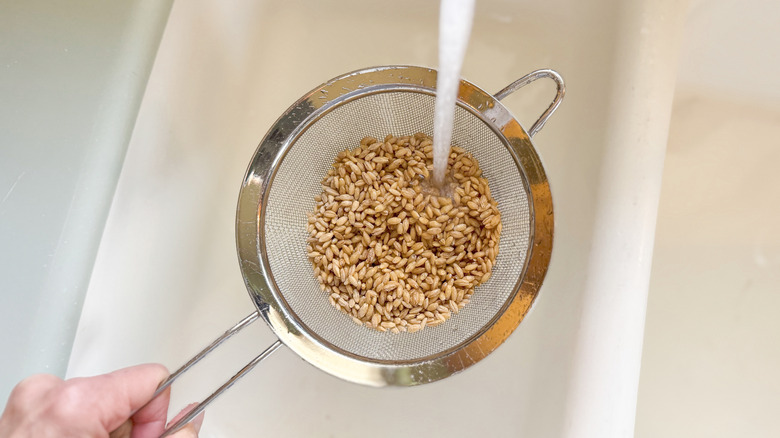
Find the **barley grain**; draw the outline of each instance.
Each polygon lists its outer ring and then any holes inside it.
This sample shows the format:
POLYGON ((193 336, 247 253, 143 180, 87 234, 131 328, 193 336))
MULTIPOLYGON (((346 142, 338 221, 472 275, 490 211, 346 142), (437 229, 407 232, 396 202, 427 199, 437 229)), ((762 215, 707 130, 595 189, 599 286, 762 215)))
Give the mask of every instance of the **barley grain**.
POLYGON ((452 198, 433 196, 423 191, 420 182, 432 169, 432 140, 424 134, 400 137, 386 136, 383 142, 371 137, 363 138, 358 148, 341 152, 322 183, 323 192, 315 197, 315 209, 307 219, 307 230, 310 236, 306 250, 321 288, 327 294, 329 302, 360 324, 381 331, 414 332, 443 323, 467 304, 476 287, 490 278, 497 254, 501 230, 501 215, 477 161, 461 148, 453 146, 449 162, 456 185, 452 198))

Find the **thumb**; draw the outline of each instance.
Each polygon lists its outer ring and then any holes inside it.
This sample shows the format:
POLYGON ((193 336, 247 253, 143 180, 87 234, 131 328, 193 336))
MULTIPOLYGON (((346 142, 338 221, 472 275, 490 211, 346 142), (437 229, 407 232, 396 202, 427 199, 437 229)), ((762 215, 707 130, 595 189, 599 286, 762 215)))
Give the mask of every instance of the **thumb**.
MULTIPOLYGON (((70 384, 78 386, 84 396, 85 409, 92 413, 102 424, 106 431, 112 431, 124 423, 132 413, 146 404, 162 380, 168 376, 168 372, 162 365, 154 364, 145 364, 119 370, 111 373, 93 377, 71 379, 70 384)), ((165 414, 164 409, 161 413, 163 420, 165 414)))

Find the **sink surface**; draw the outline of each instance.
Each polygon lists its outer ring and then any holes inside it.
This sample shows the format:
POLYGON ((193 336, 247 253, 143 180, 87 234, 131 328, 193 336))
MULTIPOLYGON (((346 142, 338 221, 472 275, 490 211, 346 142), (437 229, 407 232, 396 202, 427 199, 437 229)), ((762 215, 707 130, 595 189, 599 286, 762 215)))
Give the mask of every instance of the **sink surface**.
MULTIPOLYGON (((331 77, 366 66, 392 64, 436 65, 437 3, 409 1, 402 5, 349 1, 312 3, 218 5, 205 2, 175 2, 146 91, 97 258, 69 368, 69 375, 95 374, 135 363, 153 361, 175 368, 253 308, 242 281, 235 254, 234 217, 239 185, 255 148, 275 119, 300 96, 331 77)), ((552 184, 557 220, 553 262, 534 310, 512 337, 490 357, 463 373, 437 383, 408 389, 374 389, 346 383, 319 371, 283 347, 209 408, 203 430, 204 436, 241 436, 251 429, 269 436, 358 436, 370 429, 375 436, 397 436, 406 426, 378 421, 384 413, 402 409, 425 417, 452 418, 454 413, 468 412, 466 420, 442 421, 433 434, 454 436, 505 435, 510 431, 529 436, 554 436, 561 426, 558 408, 563 405, 578 302, 589 246, 600 149, 607 126, 604 104, 610 92, 616 1, 586 6, 577 2, 518 4, 480 1, 462 76, 493 93, 531 70, 550 66, 564 74, 569 92, 561 107, 535 140, 552 184)), ((270 330, 260 322, 226 344, 173 387, 173 407, 200 399, 275 339, 270 330)), ((554 85, 540 81, 503 101, 525 126, 530 126, 554 95, 554 85)))
MULTIPOLYGON (((436 65, 437 3, 405 1, 390 3, 349 1, 300 3, 247 2, 233 5, 204 2, 178 2, 174 4, 137 119, 94 268, 68 370, 70 376, 95 374, 142 362, 160 362, 173 369, 253 309, 238 268, 234 243, 234 214, 240 182, 256 146, 277 117, 300 96, 327 79, 365 66, 393 64, 436 65)), ((531 70, 548 67, 560 71, 567 81, 567 99, 535 140, 551 183, 556 215, 556 233, 551 268, 532 313, 502 347, 477 365, 451 378, 421 387, 378 389, 349 384, 319 371, 283 347, 208 408, 202 436, 246 436, 250 430, 266 436, 400 436, 412 431, 437 436, 560 436, 564 429, 562 410, 565 403, 593 229, 603 146, 611 132, 623 128, 608 107, 626 81, 663 81, 676 64, 674 53, 662 52, 642 70, 627 69, 638 60, 618 50, 616 42, 640 37, 642 29, 621 27, 621 21, 629 2, 517 1, 480 1, 462 76, 493 93, 531 70), (402 412, 413 424, 386 421, 389 412, 402 412)), ((173 410, 203 397, 275 339, 269 329, 259 322, 231 340, 173 386, 173 410)), ((524 126, 530 126, 554 95, 554 85, 538 82, 503 100, 524 126)), ((647 118, 667 118, 672 107, 660 99, 641 108, 647 118)), ((683 14, 684 7, 669 8, 683 14)))

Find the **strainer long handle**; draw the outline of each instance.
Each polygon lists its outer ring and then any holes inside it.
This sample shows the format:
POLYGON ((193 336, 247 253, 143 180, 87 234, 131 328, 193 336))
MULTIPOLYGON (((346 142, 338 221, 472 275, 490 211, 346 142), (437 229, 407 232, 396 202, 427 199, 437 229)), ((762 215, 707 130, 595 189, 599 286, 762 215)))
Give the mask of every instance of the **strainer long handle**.
MULTIPOLYGON (((174 424, 164 431, 160 438, 165 437, 178 431, 198 415, 215 399, 234 384, 242 377, 282 345, 281 341, 277 340, 253 359, 219 388, 196 406, 186 415, 174 424)), ((255 321, 260 317, 259 311, 255 311, 240 321, 221 335, 210 344, 198 353, 161 383, 151 398, 147 405, 169 387, 182 375, 193 366, 224 342, 238 332, 255 321)), ((135 412, 144 408, 142 407, 135 412)))
POLYGON ((242 377, 254 368, 258 364, 279 348, 282 344, 281 340, 277 340, 256 357, 252 360, 221 386, 210 395, 193 408, 190 412, 174 424, 164 431, 160 438, 164 438, 176 432, 190 422, 196 417, 213 401, 220 395, 238 381, 242 377))
POLYGON ((549 118, 553 114, 560 104, 563 99, 565 92, 565 85, 563 79, 559 73, 551 69, 540 69, 530 73, 513 82, 503 89, 498 92, 493 96, 497 99, 501 100, 524 86, 541 78, 548 78, 553 80, 556 84, 556 94, 552 102, 546 110, 532 126, 528 132, 530 138, 532 137, 542 129, 549 118))

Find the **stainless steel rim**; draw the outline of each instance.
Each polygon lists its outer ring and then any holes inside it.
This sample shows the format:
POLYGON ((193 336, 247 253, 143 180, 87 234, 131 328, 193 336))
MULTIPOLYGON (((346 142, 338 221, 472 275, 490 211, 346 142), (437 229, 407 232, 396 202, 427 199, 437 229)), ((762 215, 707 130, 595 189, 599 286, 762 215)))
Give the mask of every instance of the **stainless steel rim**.
MULTIPOLYGON (((240 265, 247 288, 259 312, 282 342, 310 363, 335 376, 358 383, 376 386, 392 385, 407 386, 436 381, 463 370, 487 356, 511 334, 528 312, 537 296, 550 260, 553 235, 553 213, 550 188, 540 160, 526 131, 495 97, 466 81, 462 81, 458 97, 460 105, 485 121, 505 142, 525 180, 531 208, 531 237, 524 274, 520 278, 514 296, 485 328, 458 346, 436 356, 412 362, 377 361, 355 356, 327 345, 299 321, 286 304, 282 294, 275 285, 265 254, 263 228, 266 198, 276 170, 288 149, 311 122, 346 101, 371 93, 403 90, 435 94, 436 71, 428 68, 409 66, 382 66, 356 71, 336 78, 309 92, 286 111, 275 123, 259 146, 246 173, 240 193, 237 211, 237 246, 240 265)), ((550 110, 540 120, 550 117, 550 110)))

